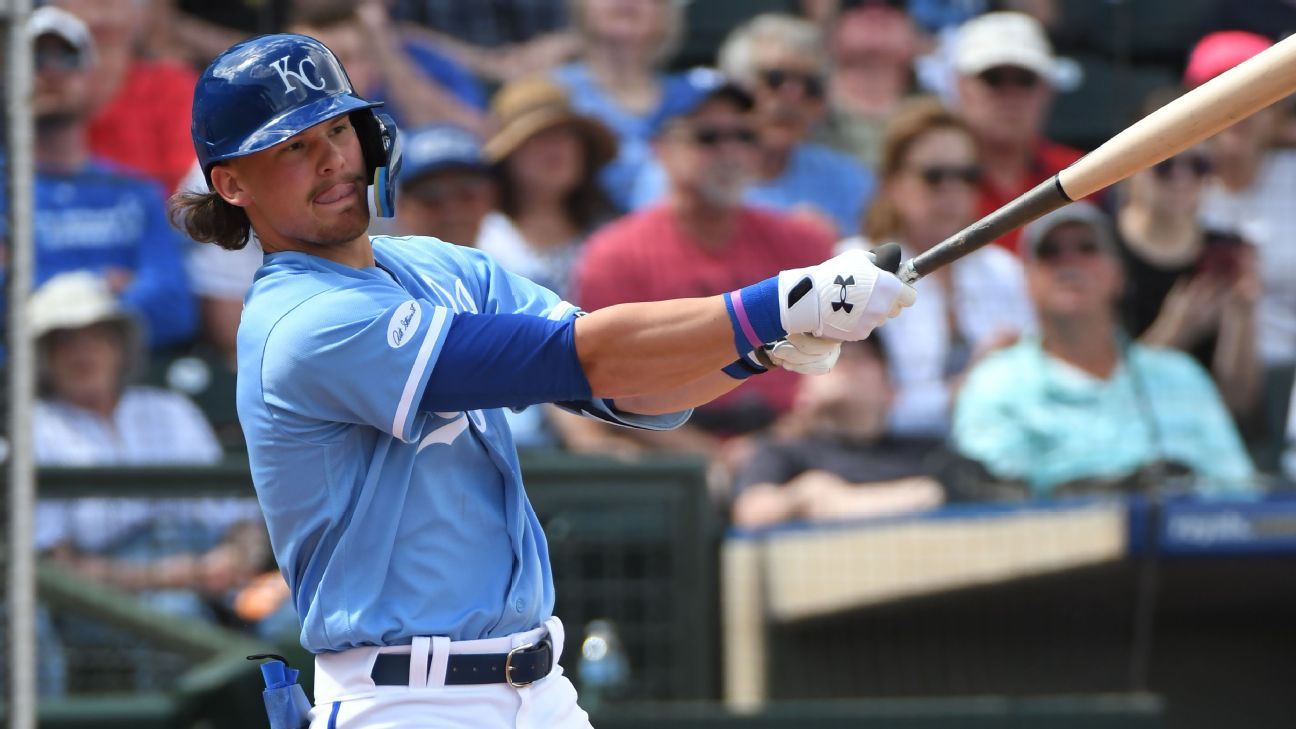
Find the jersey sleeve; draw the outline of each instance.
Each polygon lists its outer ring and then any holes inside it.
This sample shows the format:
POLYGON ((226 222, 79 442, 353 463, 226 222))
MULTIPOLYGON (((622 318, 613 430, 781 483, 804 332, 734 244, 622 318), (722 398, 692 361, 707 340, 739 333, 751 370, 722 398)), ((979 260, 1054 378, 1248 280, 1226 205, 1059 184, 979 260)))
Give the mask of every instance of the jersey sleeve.
MULTIPOLYGON (((519 313, 545 317, 557 321, 576 317, 584 313, 571 304, 563 300, 551 291, 525 278, 506 271, 487 255, 472 251, 478 257, 476 263, 479 274, 476 279, 481 288, 479 305, 484 313, 519 313)), ((691 417, 692 410, 653 416, 619 411, 611 399, 591 398, 586 400, 558 402, 554 404, 570 412, 627 427, 648 430, 669 430, 679 427, 691 417)))
MULTIPOLYGON (((262 386, 266 405, 281 423, 287 425, 294 417, 375 427, 409 443, 417 439, 420 401, 447 334, 453 313, 448 309, 390 287, 372 286, 320 293, 283 317, 271 331, 262 364, 262 386)), ((311 423, 297 425, 310 429, 311 423)))

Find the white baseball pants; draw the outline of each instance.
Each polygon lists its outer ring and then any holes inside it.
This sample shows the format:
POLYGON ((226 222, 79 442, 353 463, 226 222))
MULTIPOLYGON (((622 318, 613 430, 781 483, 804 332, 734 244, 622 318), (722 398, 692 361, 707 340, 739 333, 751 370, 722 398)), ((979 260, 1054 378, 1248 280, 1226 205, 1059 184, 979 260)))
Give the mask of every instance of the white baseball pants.
POLYGON ((562 654, 564 634, 560 620, 550 617, 542 628, 501 638, 472 641, 451 641, 444 637, 416 638, 411 646, 369 647, 316 656, 315 707, 311 713, 310 729, 532 729, 592 729, 587 714, 578 706, 576 691, 557 663, 562 654), (528 686, 517 689, 505 683, 478 685, 444 685, 448 654, 506 653, 512 648, 541 639, 547 631, 554 648, 554 668, 549 676, 528 686), (410 686, 375 686, 370 674, 378 653, 410 653, 411 675, 410 686))

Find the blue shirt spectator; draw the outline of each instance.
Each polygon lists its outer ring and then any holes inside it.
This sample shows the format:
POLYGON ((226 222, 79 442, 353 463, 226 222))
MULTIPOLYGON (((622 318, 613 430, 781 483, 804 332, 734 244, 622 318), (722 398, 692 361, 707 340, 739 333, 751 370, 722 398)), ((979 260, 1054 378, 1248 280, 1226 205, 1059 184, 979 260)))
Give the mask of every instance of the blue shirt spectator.
MULTIPOLYGON (((872 174, 853 158, 808 140, 827 112, 827 79, 829 64, 825 39, 818 25, 802 18, 779 14, 760 14, 731 31, 718 54, 722 72, 751 93, 755 103, 753 116, 759 136, 759 160, 753 185, 748 191, 748 202, 814 217, 843 237, 858 233, 875 186, 872 174)), ((652 195, 651 180, 645 180, 641 200, 652 195)))
POLYGON ((572 63, 557 69, 553 77, 567 92, 576 111, 600 121, 616 134, 618 142, 618 156, 601 171, 601 181, 611 201, 621 209, 636 207, 637 180, 646 168, 655 169, 659 185, 658 192, 665 189, 664 176, 654 162, 651 141, 666 120, 689 110, 705 96, 708 87, 695 79, 700 74, 711 75, 701 70, 677 75, 659 74, 658 81, 662 89, 659 105, 649 113, 637 114, 624 108, 596 82, 588 66, 582 63, 572 63))
MULTIPOLYGON (((850 157, 820 144, 805 141, 794 148, 781 174, 776 178, 755 182, 746 190, 744 200, 750 204, 787 212, 809 210, 824 214, 832 221, 838 235, 845 237, 856 234, 860 229, 864 213, 876 190, 876 183, 873 174, 850 157)), ((667 189, 664 171, 653 160, 641 172, 635 183, 631 201, 631 207, 637 209, 658 202, 667 189)))
POLYGON ((104 162, 92 161, 81 173, 61 175, 42 173, 36 175, 35 198, 36 286, 58 274, 76 270, 88 270, 104 274, 111 282, 121 282, 120 299, 144 318, 149 345, 155 348, 184 342, 195 334, 197 319, 196 307, 182 262, 183 237, 168 223, 162 191, 156 184, 115 169, 104 162))
MULTIPOLYGON (((63 272, 88 271, 102 276, 114 294, 145 322, 148 345, 157 348, 188 341, 196 331, 197 311, 182 262, 183 238, 169 223, 161 187, 94 158, 88 148, 87 125, 91 111, 90 90, 95 53, 90 31, 73 14, 48 6, 33 14, 29 33, 35 38, 35 90, 32 103, 36 130, 34 150, 37 170, 34 189, 35 286, 63 272)), ((0 189, 0 217, 9 205, 0 189)), ((0 238, 7 238, 8 232, 0 225, 0 238)))
MULTIPOLYGON (((158 185, 95 159, 78 173, 66 174, 36 173, 34 193, 35 281, 36 287, 60 273, 83 270, 102 275, 119 290, 120 301, 144 319, 146 340, 153 349, 191 340, 197 329, 197 310, 181 257, 185 241, 167 220, 163 193, 158 185)), ((7 199, 0 191, 0 215, 7 213, 7 199)), ((7 236, 7 228, 0 224, 0 239, 7 236)))

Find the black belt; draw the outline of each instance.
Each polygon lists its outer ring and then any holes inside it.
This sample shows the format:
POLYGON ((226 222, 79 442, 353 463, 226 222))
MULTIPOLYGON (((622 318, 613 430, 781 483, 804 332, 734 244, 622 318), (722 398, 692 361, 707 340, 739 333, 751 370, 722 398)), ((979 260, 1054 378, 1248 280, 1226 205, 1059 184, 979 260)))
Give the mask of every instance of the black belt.
MULTIPOLYGON (((553 668, 553 653, 551 639, 547 636, 537 643, 518 646, 507 653, 485 654, 453 654, 448 656, 445 685, 463 685, 505 683, 520 688, 546 677, 553 668)), ((406 654, 379 654, 370 675, 376 685, 409 686, 410 655, 406 654)))

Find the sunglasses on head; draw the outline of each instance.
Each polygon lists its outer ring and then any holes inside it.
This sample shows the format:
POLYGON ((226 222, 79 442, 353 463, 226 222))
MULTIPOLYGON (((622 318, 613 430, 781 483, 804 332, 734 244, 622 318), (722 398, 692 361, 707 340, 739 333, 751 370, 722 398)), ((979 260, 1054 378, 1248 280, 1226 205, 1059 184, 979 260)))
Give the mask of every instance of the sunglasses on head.
POLYGON ((699 127, 691 131, 692 140, 698 145, 710 148, 717 147, 726 142, 733 142, 745 145, 754 144, 757 140, 757 136, 754 130, 747 128, 699 127))
POLYGON ((997 90, 1006 88, 1033 89, 1040 83, 1040 76, 1034 72, 1023 68, 1008 66, 989 68, 977 76, 988 86, 997 90))
POLYGON ((1068 253, 1077 254, 1085 258, 1097 255, 1103 249, 1096 239, 1090 238, 1064 245, 1053 239, 1046 238, 1035 248, 1034 257, 1037 261, 1050 262, 1058 260, 1068 253))
POLYGON ((820 98, 824 95, 824 82, 821 76, 813 73, 784 69, 773 68, 760 71, 758 75, 764 85, 771 90, 778 91, 787 83, 794 82, 798 84, 807 97, 820 98))
POLYGON ((1153 166, 1153 171, 1159 179, 1166 180, 1173 175, 1176 168, 1186 169, 1198 178, 1202 178, 1210 174, 1213 170, 1213 164, 1210 159, 1203 155, 1179 155, 1162 161, 1153 166))
POLYGON ((971 185, 979 183, 982 177, 982 172, 980 167, 976 165, 949 166, 933 165, 916 169, 915 173, 930 187, 937 187, 946 181, 956 181, 971 185))

